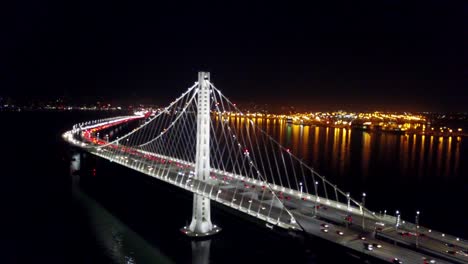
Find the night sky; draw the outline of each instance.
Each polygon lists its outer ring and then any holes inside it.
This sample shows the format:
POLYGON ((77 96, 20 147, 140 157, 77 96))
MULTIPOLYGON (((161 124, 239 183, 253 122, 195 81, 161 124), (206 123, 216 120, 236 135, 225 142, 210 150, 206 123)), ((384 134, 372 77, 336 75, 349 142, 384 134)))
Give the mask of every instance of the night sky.
POLYGON ((174 1, 150 1, 144 3, 113 1, 28 1, 13 1, 5 8, 1 8, 0 77, 0 94, 15 97, 43 97, 66 96, 75 100, 99 100, 164 104, 176 97, 195 81, 199 70, 211 71, 214 84, 235 101, 305 106, 313 110, 327 109, 374 110, 435 110, 468 111, 468 95, 462 94, 466 88, 466 59, 467 7, 460 2, 427 0, 423 1, 394 0, 370 1, 309 1, 317 4, 299 5, 285 1, 276 4, 268 1, 258 4, 220 1, 215 5, 202 1, 195 5, 174 1))

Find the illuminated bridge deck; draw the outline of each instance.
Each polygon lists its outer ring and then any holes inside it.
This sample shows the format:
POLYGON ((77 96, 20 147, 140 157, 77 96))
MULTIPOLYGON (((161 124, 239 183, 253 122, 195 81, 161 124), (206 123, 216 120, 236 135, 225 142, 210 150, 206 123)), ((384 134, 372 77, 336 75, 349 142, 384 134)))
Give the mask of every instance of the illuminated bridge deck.
POLYGON ((157 154, 147 152, 136 149, 124 148, 114 145, 107 145, 95 137, 92 131, 119 125, 138 119, 134 117, 123 117, 108 120, 104 122, 81 128, 78 134, 70 132, 64 133, 64 138, 72 144, 100 157, 166 182, 191 192, 205 196, 212 200, 263 221, 271 228, 276 227, 297 232, 304 232, 310 235, 324 239, 361 253, 386 261, 392 262, 395 257, 406 263, 423 263, 424 257, 428 260, 432 259, 439 263, 468 263, 468 242, 463 240, 422 227, 416 228, 414 224, 405 222, 396 229, 395 225, 396 219, 390 216, 378 216, 362 211, 358 208, 317 196, 239 175, 212 169, 210 179, 206 181, 199 181, 193 177, 195 164, 157 154), (366 244, 375 244, 372 251, 366 248, 366 244), (344 219, 350 216, 353 218, 352 224, 344 219), (398 246, 403 243, 406 247, 398 246), (288 210, 283 210, 283 205, 288 210), (418 247, 415 246, 418 239, 418 247))

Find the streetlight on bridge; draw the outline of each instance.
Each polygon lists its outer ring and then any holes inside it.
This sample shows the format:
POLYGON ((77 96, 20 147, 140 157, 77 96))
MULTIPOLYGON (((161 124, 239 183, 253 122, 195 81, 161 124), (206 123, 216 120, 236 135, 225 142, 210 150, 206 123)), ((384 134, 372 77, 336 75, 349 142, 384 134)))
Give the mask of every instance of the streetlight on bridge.
POLYGON ((364 193, 366 192, 362 193, 362 201, 361 206, 362 222, 362 228, 364 231, 365 227, 365 222, 364 213, 365 203, 366 193, 364 193))
POLYGON ((318 204, 320 200, 319 198, 318 191, 318 186, 319 182, 317 181, 315 181, 314 187, 315 187, 316 203, 314 206, 315 217, 316 215, 317 217, 317 210, 319 205, 318 204))
POLYGON ((420 211, 417 211, 416 214, 415 218, 416 230, 416 247, 418 247, 419 237, 419 219, 420 211))
POLYGON ((396 225, 395 223, 396 230, 397 230, 400 224, 400 214, 399 210, 396 210, 396 225))
POLYGON ((346 193, 347 201, 347 208, 349 212, 351 210, 350 203, 350 193, 348 193, 350 192, 346 193))

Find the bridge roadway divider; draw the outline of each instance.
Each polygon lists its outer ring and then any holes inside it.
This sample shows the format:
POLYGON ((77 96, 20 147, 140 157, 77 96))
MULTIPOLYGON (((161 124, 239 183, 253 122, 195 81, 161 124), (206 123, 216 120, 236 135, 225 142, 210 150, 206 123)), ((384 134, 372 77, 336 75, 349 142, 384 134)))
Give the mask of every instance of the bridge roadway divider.
MULTIPOLYGON (((463 250, 467 249, 466 245, 462 247, 455 245, 451 248, 446 245, 445 241, 442 241, 432 235, 430 236, 421 236, 417 238, 416 234, 411 236, 402 236, 400 232, 408 233, 406 225, 414 225, 405 221, 398 229, 392 226, 381 231, 376 231, 376 223, 369 219, 365 219, 365 229, 363 230, 361 225, 362 221, 362 216, 358 215, 354 215, 355 220, 352 225, 349 226, 349 229, 353 229, 359 232, 372 235, 370 236, 384 237, 394 243, 398 242, 398 243, 406 245, 409 249, 450 261, 455 261, 459 263, 468 263, 468 254, 464 254, 463 250), (447 254, 446 250, 458 252, 454 255, 447 254), (416 239, 418 239, 418 246, 416 246, 416 239)), ((322 209, 317 212, 317 216, 323 219, 342 225, 346 225, 346 221, 339 215, 343 216, 343 212, 337 211, 333 208, 329 208, 325 210, 322 209)), ((303 223, 301 226, 305 226, 303 223)))
POLYGON ((452 263, 441 259, 435 258, 429 255, 419 253, 410 249, 403 249, 400 247, 391 243, 379 240, 367 234, 363 234, 362 230, 357 228, 345 227, 337 223, 330 223, 327 219, 322 217, 306 216, 299 212, 293 212, 297 221, 301 222, 307 234, 335 243, 352 250, 384 261, 391 262, 396 257, 405 261, 402 263, 422 263, 422 258, 431 259, 435 260, 438 263, 452 263), (366 244, 371 244, 375 245, 372 251, 367 250, 366 244), (365 236, 365 241, 360 237, 365 236), (342 235, 338 232, 342 232, 342 235))
MULTIPOLYGON (((431 256, 436 257, 455 263, 467 263, 461 256, 446 254, 441 254, 441 248, 433 244, 432 247, 436 247, 438 249, 434 249, 429 246, 418 246, 416 251, 418 251, 431 256)), ((412 249, 416 247, 415 241, 409 241, 397 236, 391 235, 384 233, 379 232, 375 236, 383 240, 399 244, 409 249, 412 249)), ((442 247, 445 248, 447 247, 442 247)))

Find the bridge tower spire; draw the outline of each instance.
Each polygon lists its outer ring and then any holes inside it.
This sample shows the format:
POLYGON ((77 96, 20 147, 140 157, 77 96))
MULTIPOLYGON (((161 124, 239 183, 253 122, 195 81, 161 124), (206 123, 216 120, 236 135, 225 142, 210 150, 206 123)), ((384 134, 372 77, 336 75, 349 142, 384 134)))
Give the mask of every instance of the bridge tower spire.
MULTIPOLYGON (((204 182, 209 180, 210 174, 210 123, 211 125, 210 114, 210 76, 210 72, 198 72, 198 79, 197 104, 197 132, 196 145, 195 168, 195 179, 204 182)), ((198 237, 209 236, 222 230, 211 222, 210 199, 196 193, 194 193, 192 219, 190 225, 183 228, 181 230, 189 236, 198 237)))

